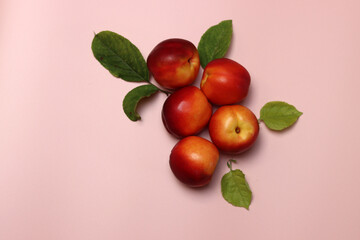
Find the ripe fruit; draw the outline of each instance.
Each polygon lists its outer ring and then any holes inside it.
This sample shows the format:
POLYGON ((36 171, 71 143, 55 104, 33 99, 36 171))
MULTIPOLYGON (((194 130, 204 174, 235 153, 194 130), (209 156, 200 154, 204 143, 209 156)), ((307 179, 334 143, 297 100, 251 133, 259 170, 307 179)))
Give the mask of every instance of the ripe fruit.
POLYGON ((248 149, 253 145, 257 138, 259 131, 259 126, 258 121, 255 115, 247 108, 243 106, 239 105, 229 105, 227 106, 223 106, 216 110, 210 120, 209 127, 209 133, 212 141, 216 146, 220 150, 227 153, 233 153, 233 154, 242 152, 248 149))
POLYGON ((247 70, 243 66, 236 62, 232 60, 225 58, 219 58, 221 59, 216 59, 207 64, 204 70, 200 86, 202 90, 210 102, 217 105, 226 105, 233 104, 239 102, 244 99, 247 95, 250 84, 250 76, 247 70))
POLYGON ((183 39, 169 39, 159 43, 150 53, 147 59, 147 66, 157 82, 163 87, 169 89, 175 89, 192 84, 196 78, 198 74, 200 66, 200 61, 197 49, 191 42, 183 39))
POLYGON ((209 183, 211 179, 216 166, 219 159, 219 152, 215 145, 209 141, 203 138, 196 136, 189 136, 179 141, 174 147, 171 152, 170 157, 170 167, 176 178, 185 184, 192 187, 200 187, 205 185, 209 183))
POLYGON ((165 126, 168 131, 176 137, 181 138, 199 133, 208 123, 210 119, 212 112, 212 106, 208 101, 206 97, 201 90, 194 86, 189 86, 180 89, 176 91, 168 97, 164 103, 162 111, 162 119, 165 126))

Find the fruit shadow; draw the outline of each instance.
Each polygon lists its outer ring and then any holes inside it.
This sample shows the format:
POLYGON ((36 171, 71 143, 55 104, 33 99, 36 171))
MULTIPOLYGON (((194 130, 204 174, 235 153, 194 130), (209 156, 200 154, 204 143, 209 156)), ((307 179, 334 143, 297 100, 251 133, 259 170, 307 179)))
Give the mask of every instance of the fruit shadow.
POLYGON ((252 104, 254 99, 254 96, 251 85, 248 92, 248 93, 245 99, 241 101, 238 103, 236 103, 244 106, 245 106, 249 108, 248 106, 252 106, 250 105, 252 104))
POLYGON ((201 67, 200 68, 198 74, 196 78, 192 84, 194 86, 195 86, 200 89, 200 85, 203 74, 204 69, 201 67))
MULTIPOLYGON (((205 194, 212 193, 218 188, 218 184, 215 180, 214 182, 214 174, 213 177, 209 184, 206 185, 201 187, 190 187, 182 183, 176 179, 176 185, 180 188, 186 192, 190 192, 193 194, 205 194)), ((217 170, 216 168, 215 173, 217 170)))

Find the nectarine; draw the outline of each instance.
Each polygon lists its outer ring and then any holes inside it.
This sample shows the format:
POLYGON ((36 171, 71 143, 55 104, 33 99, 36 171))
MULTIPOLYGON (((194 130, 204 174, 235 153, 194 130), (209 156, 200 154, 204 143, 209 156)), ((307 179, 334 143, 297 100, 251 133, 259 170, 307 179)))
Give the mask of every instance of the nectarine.
POLYGON ((234 104, 239 102, 243 100, 247 96, 250 84, 250 76, 247 70, 243 66, 236 62, 230 59, 224 58, 219 58, 221 59, 216 59, 208 63, 204 70, 200 85, 201 90, 202 90, 210 102, 217 105, 225 105, 234 104))
POLYGON ((162 111, 162 118, 164 125, 168 131, 168 132, 178 138, 182 138, 187 136, 194 135, 198 134, 208 123, 210 119, 212 112, 212 107, 205 96, 200 89, 194 86, 187 86, 176 91, 169 96, 164 103, 162 111))
POLYGON ((164 88, 173 90, 192 84, 196 78, 198 74, 200 66, 200 61, 197 48, 188 40, 173 38, 175 39, 169 39, 161 42, 152 50, 147 59, 147 66, 158 84, 164 88))
POLYGON ((174 147, 171 152, 169 161, 171 170, 174 174, 178 180, 187 185, 193 187, 200 187, 205 185, 209 183, 215 170, 217 163, 219 159, 219 152, 217 148, 209 141, 203 138, 196 136, 189 136, 179 141, 174 147))
POLYGON ((255 142, 258 136, 259 130, 259 124, 257 119, 253 112, 247 108, 243 106, 239 105, 226 105, 228 106, 223 106, 217 109, 213 115, 210 120, 209 127, 209 133, 212 141, 216 146, 220 150, 227 153, 234 153, 232 154, 243 152, 250 148, 255 142))

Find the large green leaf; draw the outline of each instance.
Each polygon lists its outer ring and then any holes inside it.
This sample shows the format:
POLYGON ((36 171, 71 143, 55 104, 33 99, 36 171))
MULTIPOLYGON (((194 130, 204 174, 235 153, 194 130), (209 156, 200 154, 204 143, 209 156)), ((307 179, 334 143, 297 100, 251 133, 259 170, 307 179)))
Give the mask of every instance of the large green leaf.
POLYGON ((228 164, 230 171, 222 177, 221 184, 221 189, 224 199, 233 205, 239 207, 243 207, 248 209, 252 199, 252 193, 242 171, 238 169, 232 171, 231 162, 235 162, 235 160, 229 160, 228 164))
POLYGON ((231 42, 233 28, 232 30, 232 20, 225 20, 216 25, 209 28, 202 36, 198 45, 198 49, 199 53, 201 66, 205 68, 207 64, 211 61, 215 59, 224 57, 227 52, 231 42))
POLYGON ((149 85, 145 85, 139 86, 133 89, 129 92, 128 92, 123 101, 123 110, 130 120, 135 121, 139 120, 141 119, 140 115, 136 112, 136 108, 140 100, 146 97, 149 97, 155 93, 160 90, 156 87, 156 86, 148 84, 149 85))
POLYGON ((137 47, 129 41, 129 40, 118 34, 110 31, 102 31, 94 36, 92 43, 92 50, 95 57, 104 67, 110 71, 110 73, 116 77, 122 78, 123 80, 133 82, 140 82, 149 81, 149 72, 144 58, 137 47))
POLYGON ((273 101, 265 104, 260 111, 260 120, 264 121, 267 127, 273 130, 277 130, 279 131, 289 127, 294 124, 297 120, 303 113, 297 110, 294 106, 282 101, 273 101))

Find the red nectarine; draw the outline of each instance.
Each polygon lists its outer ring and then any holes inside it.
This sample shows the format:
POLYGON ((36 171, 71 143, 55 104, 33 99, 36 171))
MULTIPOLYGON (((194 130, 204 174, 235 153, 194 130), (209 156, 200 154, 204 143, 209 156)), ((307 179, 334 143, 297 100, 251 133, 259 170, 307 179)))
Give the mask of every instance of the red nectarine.
POLYGON ((192 84, 196 78, 198 74, 200 66, 200 61, 197 49, 191 42, 187 40, 173 38, 175 39, 169 39, 161 42, 152 50, 147 59, 147 66, 157 82, 163 87, 167 89, 177 89, 192 84))
POLYGON ((217 105, 225 105, 234 104, 241 101, 247 96, 250 84, 250 76, 247 70, 243 66, 236 62, 232 60, 225 58, 219 58, 221 59, 216 59, 208 63, 204 70, 200 86, 202 90, 210 102, 217 105))
POLYGON ((189 86, 180 89, 176 91, 168 97, 164 103, 162 111, 162 119, 165 126, 168 131, 176 137, 181 138, 199 133, 208 123, 210 119, 212 112, 212 106, 208 101, 206 97, 201 90, 194 86, 189 86))
POLYGON ((219 152, 215 145, 209 141, 203 138, 196 136, 189 136, 179 141, 174 147, 171 152, 169 161, 171 169, 174 174, 178 180, 189 186, 194 187, 200 187, 205 185, 209 183, 211 179, 219 159, 219 152))
POLYGON ((228 106, 223 106, 217 109, 213 115, 210 120, 209 127, 209 133, 212 141, 216 146, 220 150, 227 153, 239 153, 244 151, 248 149, 253 145, 257 138, 259 131, 259 124, 257 119, 253 112, 247 108, 243 106, 239 105, 226 105, 228 106))

